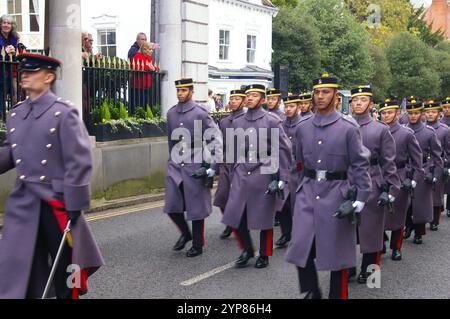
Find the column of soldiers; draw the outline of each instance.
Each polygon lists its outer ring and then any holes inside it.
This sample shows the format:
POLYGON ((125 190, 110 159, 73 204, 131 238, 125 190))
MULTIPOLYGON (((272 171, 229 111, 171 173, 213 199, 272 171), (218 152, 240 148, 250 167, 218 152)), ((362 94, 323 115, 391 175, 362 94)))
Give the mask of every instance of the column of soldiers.
MULTIPOLYGON (((348 280, 356 275, 357 244, 362 257, 357 283, 366 283, 370 274, 380 268, 381 254, 386 252, 385 241, 390 240, 391 260, 398 261, 402 259, 402 242, 414 233, 414 244, 421 244, 426 231, 425 225, 430 222, 430 230, 437 230, 443 208, 444 195, 450 187, 448 182, 450 153, 450 97, 441 103, 432 101, 420 102, 414 97, 408 98, 405 113, 401 113, 399 101, 387 97, 380 105, 381 120, 374 119, 370 113, 374 106, 373 94, 371 86, 358 86, 351 91, 351 117, 339 112, 340 98, 338 78, 325 74, 313 82, 313 91, 295 95, 290 93, 284 97, 278 89, 266 89, 263 85, 253 84, 230 92, 230 115, 220 120, 219 127, 223 137, 223 161, 218 165, 218 185, 213 204, 220 208, 226 228, 220 238, 227 238, 234 232, 241 252, 235 264, 238 269, 247 266, 250 259, 258 255, 255 268, 268 267, 273 245, 273 227, 278 219, 282 234, 275 244, 278 248, 287 247, 285 260, 297 267, 300 289, 306 299, 322 298, 316 271, 331 271, 329 298, 348 298, 348 280), (278 170, 271 174, 263 174, 261 168, 270 165, 259 150, 261 129, 279 129, 276 141, 268 134, 263 137, 265 144, 278 146, 278 170), (249 230, 260 230, 259 253, 255 250, 249 230), (237 132, 257 134, 258 140, 253 140, 244 134, 244 139, 239 140, 237 132), (386 231, 392 232, 389 240, 386 231)), ((166 210, 183 234, 173 249, 181 250, 192 237, 181 213, 186 212, 187 220, 203 220, 211 213, 210 190, 194 179, 215 176, 215 166, 201 167, 195 165, 185 168, 186 172, 175 176, 174 165, 170 163, 167 186, 166 210), (192 183, 198 183, 187 191, 183 188, 192 183), (178 221, 172 217, 179 214, 178 221)), ((193 119, 202 118, 209 128, 215 125, 209 115, 192 102, 186 107, 187 100, 180 100, 179 104, 168 112, 169 133, 177 126, 191 127, 193 119)), ((202 252, 203 234, 198 230, 197 243, 194 235, 194 253, 188 250, 188 257, 196 256, 202 252)), ((186 84, 193 91, 193 81, 189 79, 176 81, 178 91, 185 90, 186 84)), ((176 169, 183 170, 181 162, 176 169)))

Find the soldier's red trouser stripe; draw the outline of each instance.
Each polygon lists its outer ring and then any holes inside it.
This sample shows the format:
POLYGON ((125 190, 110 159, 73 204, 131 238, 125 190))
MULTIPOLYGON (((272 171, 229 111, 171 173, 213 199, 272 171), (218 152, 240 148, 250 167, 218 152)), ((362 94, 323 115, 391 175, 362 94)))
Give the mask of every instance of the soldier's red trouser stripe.
POLYGON ((381 253, 380 251, 376 253, 376 265, 380 266, 381 257, 381 253))
MULTIPOLYGON (((68 220, 67 213, 65 209, 65 204, 61 201, 54 200, 46 202, 51 206, 54 215, 58 223, 61 233, 63 233, 67 226, 68 220)), ((80 275, 78 273, 80 287, 75 287, 77 276, 76 274, 73 274, 73 283, 74 285, 72 289, 72 299, 78 299, 80 295, 85 294, 88 290, 87 279, 88 281, 88 269, 81 269, 80 275)), ((73 243, 71 234, 69 232, 67 239, 68 247, 71 249, 73 248, 73 243)), ((72 249, 69 254, 72 255, 72 249)))
POLYGON ((269 229, 271 230, 265 230, 261 231, 261 237, 265 237, 265 243, 264 241, 265 246, 263 251, 259 252, 261 253, 265 252, 265 256, 272 256, 273 240, 273 229, 269 229))
POLYGON ((232 231, 238 243, 238 245, 240 249, 240 250, 244 250, 244 245, 236 229, 232 229, 232 231))
POLYGON ((400 234, 396 244, 396 248, 399 250, 401 249, 402 245, 403 237, 404 233, 404 229, 403 227, 400 231, 400 234))
POLYGON ((347 270, 342 270, 341 273, 341 295, 344 300, 348 299, 348 283, 347 274, 347 270))

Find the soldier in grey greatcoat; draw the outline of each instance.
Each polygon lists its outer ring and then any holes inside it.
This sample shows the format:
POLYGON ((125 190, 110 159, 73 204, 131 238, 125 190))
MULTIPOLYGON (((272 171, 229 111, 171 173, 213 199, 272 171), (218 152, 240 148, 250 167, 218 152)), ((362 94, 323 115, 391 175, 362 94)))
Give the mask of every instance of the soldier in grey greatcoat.
POLYGON ((238 159, 233 168, 231 187, 228 201, 225 210, 222 222, 236 230, 237 237, 242 253, 236 262, 238 268, 246 266, 248 262, 254 255, 254 250, 249 230, 260 230, 260 246, 259 257, 255 265, 256 268, 266 268, 269 263, 269 258, 272 254, 273 240, 273 227, 277 204, 277 195, 281 195, 289 178, 289 172, 291 161, 291 145, 283 129, 281 120, 276 116, 266 111, 262 108, 265 98, 265 89, 263 85, 254 84, 247 87, 246 105, 248 109, 247 113, 235 121, 233 126, 237 128, 235 132, 238 137, 237 148, 237 155, 238 159))
POLYGON ((423 244, 422 236, 426 234, 425 224, 433 221, 433 186, 439 179, 436 173, 442 172, 443 162, 441 157, 442 153, 441 145, 434 129, 422 122, 423 108, 423 103, 412 99, 406 106, 408 113, 409 122, 408 127, 412 129, 421 148, 423 155, 423 166, 424 174, 418 178, 415 192, 415 196, 412 200, 410 207, 407 214, 407 219, 404 234, 404 239, 410 238, 412 230, 414 230, 414 244, 423 244))
MULTIPOLYGON (((228 105, 231 110, 231 114, 221 120, 219 124, 219 127, 222 133, 224 146, 224 160, 219 166, 219 173, 218 184, 214 199, 213 205, 219 207, 223 215, 229 196, 230 188, 232 177, 232 171, 233 163, 227 163, 226 158, 228 153, 235 154, 235 149, 227 149, 226 134, 227 129, 233 128, 233 123, 246 113, 243 109, 246 96, 245 91, 238 89, 230 92, 230 100, 228 105)), ((222 239, 228 238, 232 234, 232 230, 228 225, 221 235, 222 239)))
MULTIPOLYGON (((372 88, 368 86, 360 86, 351 91, 351 109, 353 117, 359 125, 362 137, 363 144, 370 152, 370 174, 372 181, 372 191, 361 215, 361 220, 358 229, 358 235, 360 250, 363 255, 361 267, 361 271, 357 279, 358 283, 366 283, 368 275, 367 269, 369 265, 376 265, 380 266, 381 252, 383 245, 383 241, 386 207, 392 206, 400 190, 400 180, 397 174, 395 163, 396 149, 394 139, 391 134, 387 125, 379 121, 375 121, 369 113, 373 106, 373 98, 372 88), (379 203, 379 199, 383 192, 387 195, 384 202, 379 203)), ((353 181, 354 176, 350 175, 350 181, 353 181)), ((355 274, 352 270, 351 276, 355 274)))
POLYGON ((391 133, 395 141, 396 149, 396 155, 395 162, 397 169, 397 173, 402 184, 408 179, 410 180, 401 189, 394 202, 393 208, 394 214, 386 214, 385 230, 391 230, 390 247, 392 251, 391 259, 397 261, 402 259, 402 255, 401 250, 407 211, 411 201, 411 196, 414 192, 414 189, 417 185, 417 180, 423 175, 422 162, 422 152, 413 131, 399 123, 400 114, 399 103, 393 100, 388 99, 381 104, 380 111, 383 122, 388 125, 391 133))
POLYGON ((222 139, 220 131, 212 118, 202 106, 193 101, 194 87, 192 79, 182 79, 175 82, 179 103, 170 109, 167 114, 169 149, 168 171, 166 178, 166 188, 164 212, 168 215, 180 230, 181 236, 172 249, 176 251, 182 250, 189 241, 193 240, 192 246, 186 253, 186 257, 194 257, 202 254, 205 243, 204 236, 204 221, 212 212, 211 194, 212 180, 215 174, 216 161, 214 159, 222 155, 217 153, 209 159, 204 157, 204 151, 220 151, 222 146, 222 139), (192 235, 186 221, 192 221, 192 235), (205 148, 202 142, 210 142, 206 140, 212 140, 205 148))
MULTIPOLYGON (((427 122, 425 123, 434 129, 442 147, 442 152, 441 156, 444 163, 449 163, 450 157, 450 128, 439 121, 442 107, 440 102, 428 101, 424 105, 424 111, 427 122)), ((444 180, 444 170, 447 170, 447 178, 448 176, 448 164, 446 164, 447 168, 443 166, 440 170, 435 170, 435 173, 438 178, 433 195, 433 220, 430 224, 430 230, 434 231, 438 231, 438 225, 440 224, 441 214, 443 210, 444 194, 446 180, 444 180)))
MULTIPOLYGON (((447 97, 446 99, 442 101, 442 107, 443 115, 440 121, 444 124, 448 126, 450 129, 450 97, 447 97)), ((450 217, 450 177, 445 184, 444 189, 444 194, 447 194, 446 203, 445 207, 447 216, 450 217)), ((445 167, 447 170, 450 169, 450 163, 446 163, 446 167, 445 167)))
POLYGON ((297 191, 294 211, 292 236, 285 259, 289 262, 297 266, 299 277, 301 292, 306 294, 305 298, 321 298, 318 282, 317 271, 331 271, 329 298, 348 298, 347 278, 347 269, 356 266, 356 225, 347 218, 336 218, 335 214, 341 205, 349 199, 356 214, 360 214, 371 192, 371 182, 369 174, 369 151, 363 146, 358 124, 353 119, 343 115, 336 110, 338 95, 338 79, 325 74, 314 82, 314 100, 315 114, 301 119, 296 132, 296 159, 301 175, 297 191), (348 169, 352 170, 357 193, 352 199, 348 198, 350 185, 348 178, 348 169))
POLYGON ((90 180, 92 172, 91 144, 85 126, 81 121, 76 110, 68 102, 64 102, 49 90, 56 77, 56 72, 61 63, 55 59, 33 54, 24 54, 18 57, 22 89, 27 91, 28 97, 25 101, 15 106, 8 114, 6 143, 0 147, 0 175, 14 168, 17 172, 16 184, 7 201, 4 217, 3 237, 0 241, 0 298, 10 299, 41 298, 66 227, 70 219, 72 226, 68 236, 56 271, 52 288, 47 296, 62 299, 76 298, 87 292, 87 278, 105 263, 81 211, 88 209, 90 204, 90 180), (70 275, 75 279, 73 284, 68 284, 70 275))
POLYGON ((299 95, 299 101, 300 115, 301 117, 305 117, 311 115, 313 115, 312 108, 312 93, 308 92, 307 92, 299 95))

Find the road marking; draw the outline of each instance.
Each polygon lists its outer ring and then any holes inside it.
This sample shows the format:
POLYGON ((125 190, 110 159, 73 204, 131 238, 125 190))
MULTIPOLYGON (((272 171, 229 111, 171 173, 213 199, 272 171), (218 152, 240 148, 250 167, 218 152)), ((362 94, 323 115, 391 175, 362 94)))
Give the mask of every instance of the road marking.
MULTIPOLYGON (((212 270, 197 276, 185 281, 181 282, 180 285, 185 286, 190 286, 200 282, 227 270, 234 267, 235 263, 235 261, 234 261, 224 265, 216 268, 212 270)), ((259 257, 259 253, 255 253, 255 257, 259 257)))
POLYGON ((102 220, 110 218, 117 217, 130 214, 135 213, 141 212, 142 213, 149 209, 160 208, 164 206, 164 205, 163 201, 159 203, 154 203, 149 205, 141 206, 130 209, 119 211, 108 213, 103 214, 86 218, 86 221, 90 222, 95 221, 102 220))

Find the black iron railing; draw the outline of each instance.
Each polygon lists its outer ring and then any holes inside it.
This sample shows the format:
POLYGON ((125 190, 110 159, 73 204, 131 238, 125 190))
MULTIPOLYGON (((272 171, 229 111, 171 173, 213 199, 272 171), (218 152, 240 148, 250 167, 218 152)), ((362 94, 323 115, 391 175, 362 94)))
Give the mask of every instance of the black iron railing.
POLYGON ((84 61, 83 72, 83 108, 84 120, 87 126, 90 127, 95 124, 93 114, 101 108, 105 101, 110 105, 118 106, 119 104, 123 104, 130 117, 134 116, 137 109, 140 108, 146 109, 148 105, 154 114, 160 114, 161 96, 161 88, 160 86, 161 74, 156 72, 143 71, 144 66, 130 64, 130 62, 116 58, 111 58, 107 57, 97 61, 93 58, 88 62, 84 61))
POLYGON ((13 57, 6 56, 6 59, 0 55, 0 121, 5 121, 7 112, 12 108, 15 104, 23 99, 24 95, 20 88, 19 81, 17 74, 17 67, 18 63, 14 61, 13 57))

